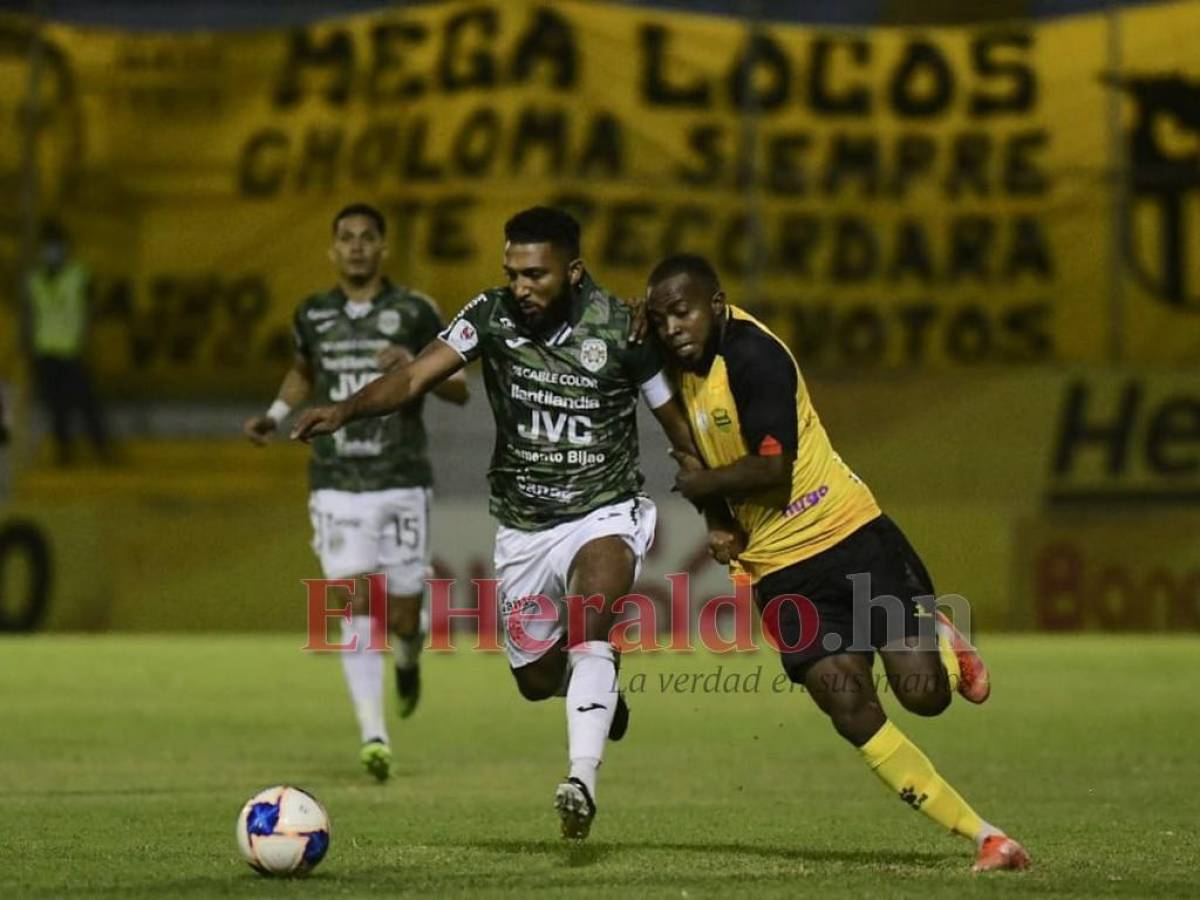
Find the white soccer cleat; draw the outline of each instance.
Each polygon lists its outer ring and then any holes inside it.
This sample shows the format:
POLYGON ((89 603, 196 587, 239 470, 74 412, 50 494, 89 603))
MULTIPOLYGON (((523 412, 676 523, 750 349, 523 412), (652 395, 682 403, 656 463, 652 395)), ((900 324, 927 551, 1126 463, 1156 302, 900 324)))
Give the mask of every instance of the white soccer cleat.
POLYGON ((561 821, 561 831, 563 838, 573 840, 583 840, 587 838, 596 813, 596 806, 585 784, 579 778, 569 778, 558 786, 555 796, 555 806, 559 813, 561 821))

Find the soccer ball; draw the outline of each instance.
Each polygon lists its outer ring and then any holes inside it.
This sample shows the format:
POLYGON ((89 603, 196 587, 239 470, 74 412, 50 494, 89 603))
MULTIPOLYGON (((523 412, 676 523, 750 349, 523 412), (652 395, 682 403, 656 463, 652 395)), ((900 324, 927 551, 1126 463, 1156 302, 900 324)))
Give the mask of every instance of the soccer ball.
POLYGON ((282 785, 263 790, 246 802, 237 820, 236 833, 240 852, 250 866, 263 875, 294 876, 308 874, 322 859, 328 850, 330 839, 330 826, 327 813, 314 796, 297 787, 282 785))

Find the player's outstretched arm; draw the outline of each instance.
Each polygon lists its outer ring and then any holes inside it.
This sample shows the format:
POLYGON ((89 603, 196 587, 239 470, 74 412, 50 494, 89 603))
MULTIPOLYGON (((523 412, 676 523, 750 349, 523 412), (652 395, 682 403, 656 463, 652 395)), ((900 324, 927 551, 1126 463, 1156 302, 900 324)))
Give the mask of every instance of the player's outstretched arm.
POLYGON ((310 394, 312 385, 312 370, 310 360, 297 352, 292 366, 285 375, 275 400, 264 414, 254 416, 246 420, 243 426, 243 433, 257 446, 265 445, 291 410, 302 404, 310 394))
POLYGON ((469 398, 469 390, 465 371, 459 370, 450 375, 432 389, 435 396, 444 401, 457 405, 465 405, 469 398))
POLYGON ((391 370, 344 401, 332 405, 309 408, 296 422, 291 435, 295 439, 306 441, 320 435, 333 433, 349 422, 364 418, 378 417, 392 412, 428 392, 465 365, 463 358, 444 341, 434 340, 411 363, 391 370))

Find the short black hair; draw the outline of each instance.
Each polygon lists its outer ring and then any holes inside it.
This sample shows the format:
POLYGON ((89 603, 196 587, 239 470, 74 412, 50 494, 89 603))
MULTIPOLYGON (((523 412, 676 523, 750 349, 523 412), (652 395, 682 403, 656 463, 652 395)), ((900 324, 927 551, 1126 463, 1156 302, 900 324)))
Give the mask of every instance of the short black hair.
POLYGON ((521 244, 534 243, 550 243, 564 250, 571 259, 579 258, 580 254, 580 226, 577 220, 568 213, 560 209, 543 206, 536 206, 517 213, 506 222, 504 228, 505 237, 508 242, 521 244))
POLYGON ((705 257, 696 254, 684 253, 677 253, 662 259, 652 270, 648 279, 648 286, 653 287, 661 282, 680 274, 686 274, 705 283, 706 287, 715 293, 722 289, 715 269, 705 257))
POLYGON ((359 215, 370 218, 376 226, 381 236, 386 235, 386 221, 382 213, 375 207, 367 203, 357 202, 343 207, 334 217, 332 223, 332 231, 336 234, 340 221, 350 216, 359 215))

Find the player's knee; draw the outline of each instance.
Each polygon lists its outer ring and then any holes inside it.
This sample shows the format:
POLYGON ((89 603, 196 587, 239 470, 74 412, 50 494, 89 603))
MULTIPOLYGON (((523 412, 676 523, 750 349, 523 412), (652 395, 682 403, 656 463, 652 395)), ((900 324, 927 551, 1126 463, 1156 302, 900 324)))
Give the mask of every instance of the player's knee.
POLYGON ((949 707, 952 699, 948 685, 935 682, 924 686, 919 690, 903 692, 899 693, 900 702, 908 711, 921 716, 931 717, 939 715, 949 707))
POLYGON ((939 677, 934 673, 927 676, 913 676, 902 680, 897 686, 896 695, 902 707, 917 715, 942 715, 950 705, 950 689, 949 680, 945 677, 939 677))
POLYGON ((556 695, 558 688, 558 682, 541 676, 537 673, 526 669, 514 669, 513 673, 519 692, 524 699, 531 701, 540 701, 548 699, 556 695))
POLYGON ((829 709, 829 716, 832 724, 840 736, 856 746, 862 746, 876 733, 886 720, 881 707, 877 701, 868 701, 863 703, 853 704, 836 704, 829 709))

